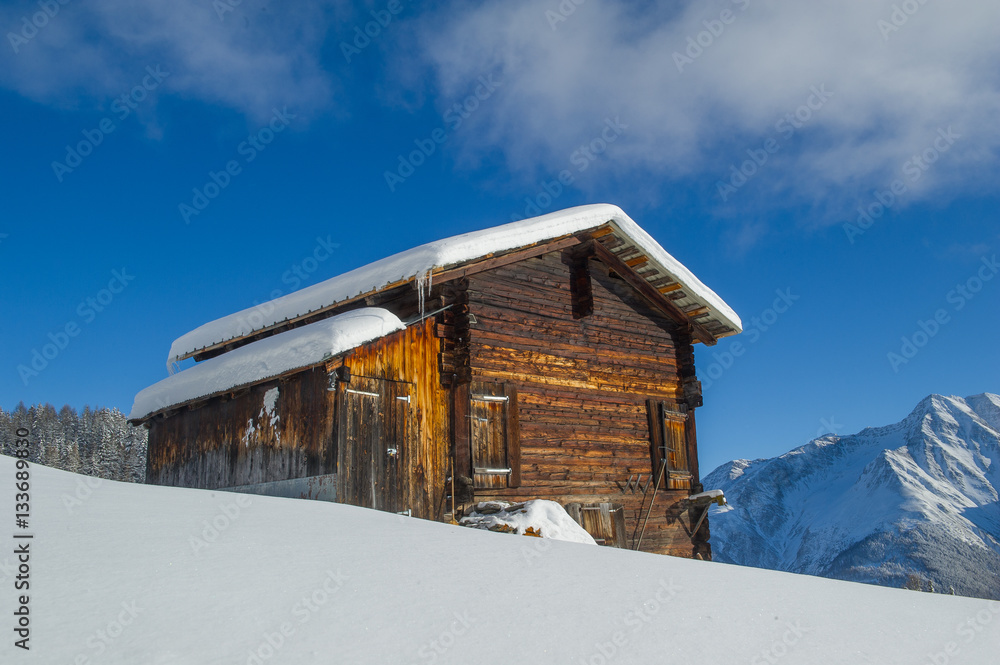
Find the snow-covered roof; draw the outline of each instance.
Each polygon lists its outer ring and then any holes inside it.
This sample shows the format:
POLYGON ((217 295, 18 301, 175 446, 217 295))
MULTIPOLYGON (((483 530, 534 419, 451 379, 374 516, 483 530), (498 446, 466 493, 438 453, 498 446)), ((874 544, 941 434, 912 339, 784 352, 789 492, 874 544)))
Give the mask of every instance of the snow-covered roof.
POLYGON ((325 358, 343 353, 360 345, 399 330, 405 327, 398 317, 383 308, 361 308, 256 341, 217 357, 206 360, 158 382, 137 394, 129 418, 137 421, 164 409, 279 376, 287 372, 320 364, 325 358))
POLYGON ((394 255, 276 299, 266 304, 234 313, 203 325, 175 340, 170 349, 168 363, 191 357, 202 350, 295 320, 353 298, 414 279, 433 278, 437 272, 490 255, 517 249, 607 225, 612 227, 625 249, 635 249, 649 260, 635 271, 674 281, 684 290, 670 295, 675 304, 684 311, 695 311, 714 327, 713 333, 717 338, 742 331, 741 320, 725 302, 664 249, 617 206, 606 204, 596 204, 571 208, 541 216, 432 242, 394 255))

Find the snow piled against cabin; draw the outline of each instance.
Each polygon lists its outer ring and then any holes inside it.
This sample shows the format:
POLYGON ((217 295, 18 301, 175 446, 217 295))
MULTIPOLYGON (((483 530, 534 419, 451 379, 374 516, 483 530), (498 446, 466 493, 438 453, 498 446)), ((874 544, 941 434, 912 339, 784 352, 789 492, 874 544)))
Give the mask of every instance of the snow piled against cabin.
POLYGON ((723 300, 666 251, 646 232, 618 207, 610 204, 596 204, 576 207, 525 220, 452 237, 413 248, 273 300, 266 305, 247 309, 205 324, 175 340, 169 352, 168 363, 181 359, 203 348, 247 335, 253 332, 400 281, 417 278, 425 291, 429 290, 428 277, 434 269, 458 264, 499 252, 507 251, 586 230, 611 222, 636 242, 652 261, 659 264, 697 298, 737 329, 742 327, 739 317, 723 300))
MULTIPOLYGON (((0 662, 105 664, 176 663, 256 665, 322 663, 588 664, 635 663, 985 664, 995 663, 1000 636, 1000 603, 849 583, 791 574, 469 529, 336 504, 102 481, 33 465, 30 526, 30 653, 13 647, 16 563, 10 545, 0 557, 0 615, 6 617, 0 662)), ((13 459, 0 456, 0 485, 13 489, 15 468, 13 459)), ((13 527, 13 501, 4 502, 4 522, 13 527)))
MULTIPOLYGON (((259 340, 216 357, 200 362, 137 393, 129 418, 139 419, 168 407, 281 375, 286 372, 317 365, 325 358, 343 353, 360 345, 405 328, 399 318, 385 309, 377 308, 361 308, 259 340)), ((274 392, 268 415, 272 413, 277 394, 274 392)))
POLYGON ((460 525, 485 530, 554 539, 562 541, 596 545, 594 538, 574 520, 559 503, 547 500, 532 500, 526 502, 514 503, 499 501, 480 502, 460 520, 460 525))

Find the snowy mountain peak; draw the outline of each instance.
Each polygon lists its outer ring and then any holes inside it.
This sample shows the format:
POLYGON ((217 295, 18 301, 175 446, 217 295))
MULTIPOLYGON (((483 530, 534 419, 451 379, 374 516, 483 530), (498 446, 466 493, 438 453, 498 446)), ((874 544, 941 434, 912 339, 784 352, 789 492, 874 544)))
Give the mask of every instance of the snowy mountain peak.
POLYGON ((965 398, 932 394, 922 400, 904 420, 888 426, 869 427, 851 436, 824 435, 777 458, 726 463, 704 478, 705 487, 724 489, 730 505, 714 511, 711 519, 713 551, 720 561, 900 587, 911 572, 933 581, 938 588, 981 597, 1000 598, 1000 395, 985 393, 965 398))

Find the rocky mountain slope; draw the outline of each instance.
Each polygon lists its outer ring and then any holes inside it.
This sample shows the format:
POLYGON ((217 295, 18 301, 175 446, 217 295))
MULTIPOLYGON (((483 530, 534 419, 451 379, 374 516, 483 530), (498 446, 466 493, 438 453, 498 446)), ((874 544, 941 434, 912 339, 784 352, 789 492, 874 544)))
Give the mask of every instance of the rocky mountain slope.
POLYGON ((1000 396, 987 393, 965 398, 932 395, 921 401, 910 415, 897 424, 867 429, 849 436, 826 435, 773 459, 736 460, 721 466, 702 479, 706 489, 723 489, 730 505, 714 510, 710 517, 714 558, 718 561, 900 587, 914 574, 933 584, 935 590, 1000 600, 1000 396))

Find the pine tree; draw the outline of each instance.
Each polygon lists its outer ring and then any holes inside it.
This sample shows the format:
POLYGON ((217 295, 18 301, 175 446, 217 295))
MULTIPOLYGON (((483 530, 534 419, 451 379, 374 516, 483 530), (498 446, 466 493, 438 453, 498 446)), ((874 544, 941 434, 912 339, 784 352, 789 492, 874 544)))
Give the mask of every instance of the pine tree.
POLYGON ((127 422, 126 416, 116 409, 92 409, 87 405, 79 415, 71 406, 65 405, 57 412, 51 404, 26 407, 22 402, 10 413, 0 409, 0 453, 13 454, 15 433, 18 428, 27 428, 31 433, 28 461, 83 474, 99 476, 107 479, 142 483, 145 479, 147 432, 143 427, 134 427, 127 422))
POLYGON ((68 405, 64 405, 59 414, 64 436, 64 446, 60 456, 60 468, 73 472, 80 472, 80 459, 78 443, 79 431, 79 418, 75 410, 68 405))

